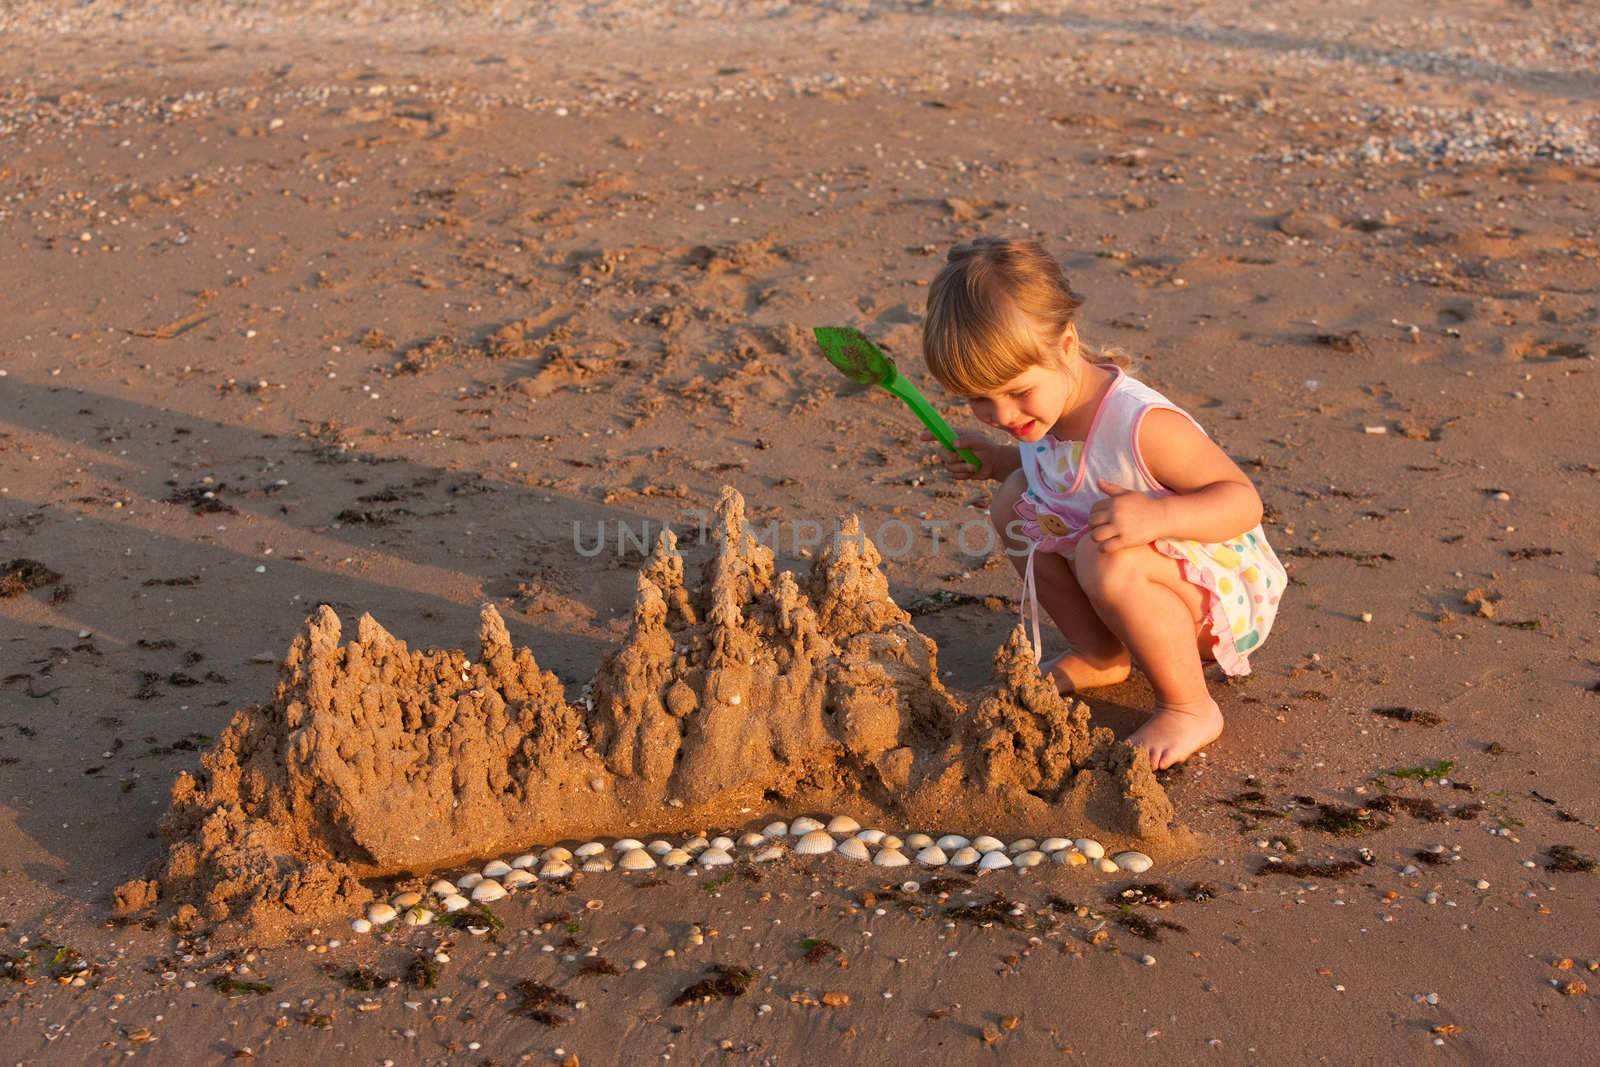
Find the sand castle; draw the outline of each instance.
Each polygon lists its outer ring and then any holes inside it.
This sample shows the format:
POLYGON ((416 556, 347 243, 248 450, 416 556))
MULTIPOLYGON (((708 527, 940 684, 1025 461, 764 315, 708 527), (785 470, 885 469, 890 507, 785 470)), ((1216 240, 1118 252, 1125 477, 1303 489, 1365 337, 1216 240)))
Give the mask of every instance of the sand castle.
POLYGON ((341 646, 340 619, 325 605, 308 618, 283 663, 271 702, 240 709, 196 774, 180 774, 161 828, 169 846, 152 879, 127 882, 116 891, 116 908, 125 915, 159 907, 183 920, 283 925, 352 911, 372 897, 362 878, 427 872, 456 862, 528 845, 646 829, 656 833, 745 823, 750 812, 830 810, 903 826, 980 827, 998 835, 1083 827, 1160 846, 1174 831, 1174 813, 1144 754, 1091 725, 1088 706, 1067 701, 1039 674, 1020 627, 997 652, 993 682, 972 708, 940 684, 935 645, 891 599, 877 551, 852 517, 801 578, 775 571, 773 556, 745 527, 743 498, 725 488, 718 509, 717 547, 692 585, 672 535, 664 532, 640 575, 631 627, 622 645, 602 662, 581 704, 568 703, 558 678, 539 667, 531 649, 515 647, 497 610, 483 608, 477 656, 454 650, 413 651, 364 614, 353 642, 341 646))

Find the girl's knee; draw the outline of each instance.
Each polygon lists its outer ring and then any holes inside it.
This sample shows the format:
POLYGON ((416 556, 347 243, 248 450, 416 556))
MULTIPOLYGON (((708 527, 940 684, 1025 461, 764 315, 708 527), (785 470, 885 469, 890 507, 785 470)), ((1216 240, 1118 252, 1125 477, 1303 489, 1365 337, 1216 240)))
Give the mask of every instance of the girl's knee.
POLYGON ((993 495, 989 514, 990 522, 1004 540, 1010 540, 1007 526, 1018 518, 1015 507, 1027 488, 1026 475, 1019 470, 1010 474, 993 495))
POLYGON ((1074 550, 1073 563, 1080 585, 1093 600, 1114 599, 1138 583, 1142 584, 1150 580, 1155 553, 1147 545, 1112 551, 1105 550, 1089 536, 1084 536, 1074 550))

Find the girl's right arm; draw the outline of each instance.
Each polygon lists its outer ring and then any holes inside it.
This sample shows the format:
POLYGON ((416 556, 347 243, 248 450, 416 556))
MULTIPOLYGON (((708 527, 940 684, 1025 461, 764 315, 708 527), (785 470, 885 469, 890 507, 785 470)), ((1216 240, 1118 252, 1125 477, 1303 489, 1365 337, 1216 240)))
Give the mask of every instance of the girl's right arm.
MULTIPOLYGON (((940 448, 937 457, 948 473, 957 480, 984 479, 1003 481, 1022 466, 1018 447, 995 443, 983 435, 969 432, 956 434, 956 447, 970 449, 982 463, 976 471, 955 452, 940 448)), ((925 431, 922 436, 926 441, 937 441, 932 434, 925 431)))

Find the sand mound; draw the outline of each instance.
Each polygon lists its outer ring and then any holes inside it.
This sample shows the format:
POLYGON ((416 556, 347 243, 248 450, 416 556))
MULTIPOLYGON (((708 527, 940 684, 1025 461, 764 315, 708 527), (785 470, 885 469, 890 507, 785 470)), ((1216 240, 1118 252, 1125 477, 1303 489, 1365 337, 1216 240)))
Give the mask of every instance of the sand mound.
POLYGON ((719 544, 692 589, 672 535, 665 532, 640 575, 631 632, 595 675, 584 706, 568 704, 556 676, 541 670, 529 648, 515 648, 495 608, 483 608, 478 659, 456 650, 412 651, 366 615, 346 646, 334 611, 321 606, 293 642, 270 703, 240 709, 197 775, 180 774, 162 829, 170 847, 154 878, 119 886, 115 904, 124 914, 164 905, 188 923, 238 917, 262 927, 348 912, 370 897, 360 878, 428 869, 534 844, 641 828, 659 832, 745 823, 739 811, 831 810, 890 826, 979 829, 996 834, 1096 831, 1161 845, 1172 831, 1174 814, 1143 753, 1092 727, 1086 705, 1069 705, 1040 675, 1019 627, 996 655, 996 678, 973 712, 939 682, 936 647, 891 600, 877 551, 852 517, 802 580, 775 571, 772 553, 747 532, 741 496, 726 488, 718 507, 719 544))

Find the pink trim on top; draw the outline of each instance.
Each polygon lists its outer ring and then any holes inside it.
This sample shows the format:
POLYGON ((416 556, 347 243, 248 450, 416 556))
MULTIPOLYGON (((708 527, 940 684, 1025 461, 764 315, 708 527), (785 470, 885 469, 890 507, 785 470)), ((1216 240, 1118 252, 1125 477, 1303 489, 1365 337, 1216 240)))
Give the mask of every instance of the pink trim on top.
POLYGON ((1126 381, 1127 377, 1122 369, 1114 364, 1092 364, 1111 369, 1115 376, 1111 384, 1099 402, 1083 442, 1078 468, 1073 482, 1069 488, 1064 491, 1067 496, 1074 493, 1080 488, 1087 470, 1089 451, 1095 432, 1114 392, 1126 381))
POLYGON ((1205 436, 1209 437, 1194 417, 1175 405, 1163 403, 1153 403, 1141 409, 1134 420, 1130 442, 1138 473, 1159 492, 1176 496, 1176 491, 1165 485, 1155 477, 1145 461, 1139 439, 1143 421, 1150 412, 1157 410, 1168 410, 1173 411, 1185 417, 1205 436))

